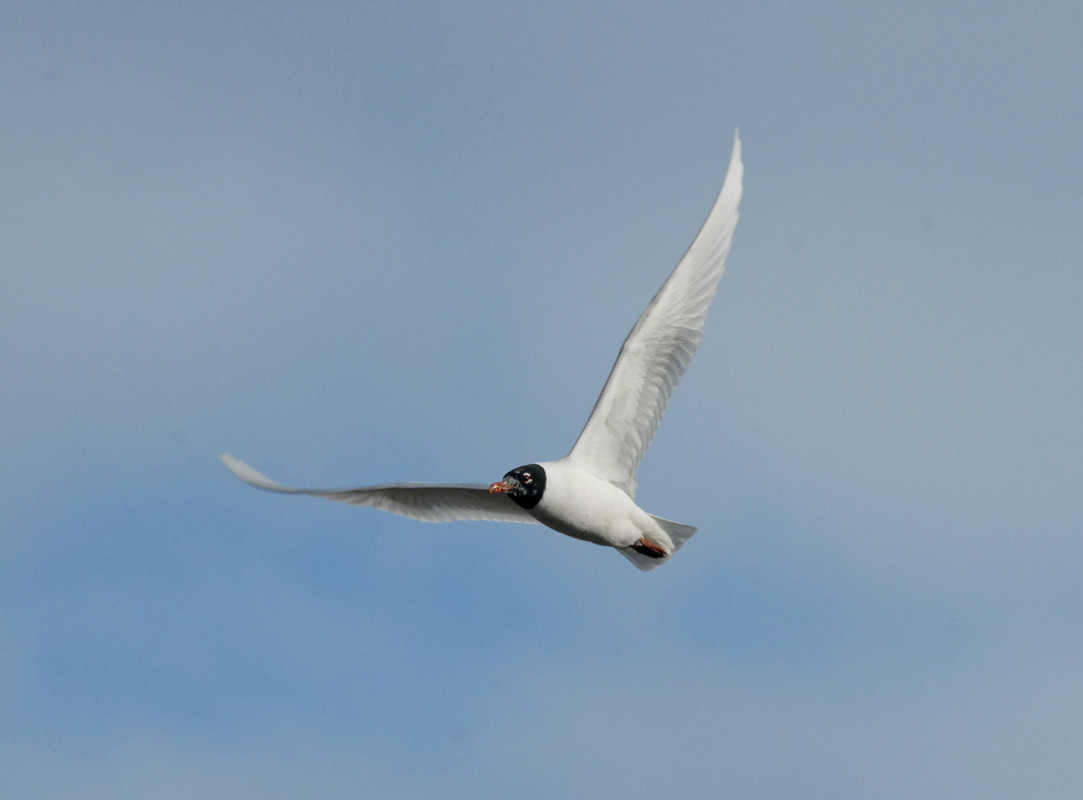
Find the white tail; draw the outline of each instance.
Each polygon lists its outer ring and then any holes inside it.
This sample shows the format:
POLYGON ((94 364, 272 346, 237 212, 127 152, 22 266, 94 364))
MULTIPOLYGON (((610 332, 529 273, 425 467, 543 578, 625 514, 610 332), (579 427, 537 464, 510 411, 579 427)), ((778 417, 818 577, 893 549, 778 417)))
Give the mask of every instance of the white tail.
MULTIPOLYGON (((686 543, 698 529, 694 526, 687 525, 651 515, 667 534, 672 543, 672 549, 670 553, 670 557, 686 543)), ((629 547, 616 549, 638 568, 643 571, 650 571, 667 562, 670 558, 652 558, 629 547)))

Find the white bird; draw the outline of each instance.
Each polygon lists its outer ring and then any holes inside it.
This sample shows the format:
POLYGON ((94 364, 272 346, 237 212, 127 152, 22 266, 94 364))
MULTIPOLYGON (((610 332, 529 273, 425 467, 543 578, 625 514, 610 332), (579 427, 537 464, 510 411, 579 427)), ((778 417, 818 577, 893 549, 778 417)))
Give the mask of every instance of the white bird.
POLYGON ((568 536, 616 549, 642 570, 650 570, 667 561, 698 529, 648 514, 635 503, 637 468, 655 433, 671 395, 700 342, 707 312, 723 273, 738 218, 743 173, 740 140, 736 135, 725 181, 708 216, 688 250, 629 333, 590 416, 571 451, 561 460, 528 464, 512 470, 488 487, 480 484, 446 485, 399 483, 344 489, 297 489, 280 485, 227 453, 220 458, 237 478, 255 487, 273 492, 310 495, 360 506, 368 506, 423 521, 481 520, 540 523, 568 536))

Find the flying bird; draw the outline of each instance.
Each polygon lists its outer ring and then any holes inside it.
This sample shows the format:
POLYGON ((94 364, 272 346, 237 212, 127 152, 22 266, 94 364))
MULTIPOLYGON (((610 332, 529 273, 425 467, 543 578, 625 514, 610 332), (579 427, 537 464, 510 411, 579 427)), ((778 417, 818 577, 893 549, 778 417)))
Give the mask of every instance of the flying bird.
POLYGON ((740 138, 736 135, 726 178, 712 208, 692 244, 630 331, 590 416, 570 452, 561 460, 532 463, 513 469, 491 485, 399 483, 344 489, 299 489, 280 485, 227 453, 220 459, 236 477, 254 487, 279 493, 308 495, 386 511, 423 521, 483 520, 543 524, 570 537, 614 548, 644 572, 665 563, 698 529, 647 513, 635 503, 637 469, 657 429, 671 395, 700 342, 707 312, 723 273, 738 218, 743 173, 740 138))

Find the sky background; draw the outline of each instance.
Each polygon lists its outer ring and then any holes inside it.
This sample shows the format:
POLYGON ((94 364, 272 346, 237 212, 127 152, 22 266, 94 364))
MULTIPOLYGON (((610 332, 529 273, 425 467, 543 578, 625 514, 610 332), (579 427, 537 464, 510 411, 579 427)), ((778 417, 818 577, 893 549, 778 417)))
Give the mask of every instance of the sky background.
POLYGON ((167 798, 428 797, 1078 797, 1083 795, 1083 55, 1083 5, 1064 2, 775 3, 379 2, 359 3, 5 3, 0 12, 0 793, 5 797, 167 798), (736 128, 744 141, 745 191, 734 247, 698 353, 639 472, 641 505, 701 530, 669 565, 644 575, 617 554, 532 526, 462 523, 436 526, 324 502, 263 494, 234 481, 216 459, 225 450, 292 485, 348 486, 401 480, 491 482, 519 463, 562 457, 579 433, 626 332, 696 233, 721 183, 736 128))

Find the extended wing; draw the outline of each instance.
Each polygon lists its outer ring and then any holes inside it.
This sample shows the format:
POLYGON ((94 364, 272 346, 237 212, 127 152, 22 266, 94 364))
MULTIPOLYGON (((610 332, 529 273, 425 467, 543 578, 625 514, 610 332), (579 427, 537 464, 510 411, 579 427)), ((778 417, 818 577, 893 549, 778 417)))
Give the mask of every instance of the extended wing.
POLYGON ((634 495, 637 487, 636 472, 662 418, 670 396, 692 358, 701 338, 706 314, 724 270, 738 218, 738 207, 742 193, 743 170, 740 139, 736 136, 725 182, 704 224, 681 261, 647 307, 627 337, 587 423, 568 457, 634 495))
POLYGON ((235 477, 254 487, 278 493, 310 495, 353 505, 370 507, 423 521, 442 522, 461 520, 483 520, 528 523, 537 521, 504 495, 490 495, 486 486, 476 485, 440 485, 413 483, 402 483, 344 489, 302 489, 287 487, 273 481, 241 461, 228 454, 219 457, 235 477))

